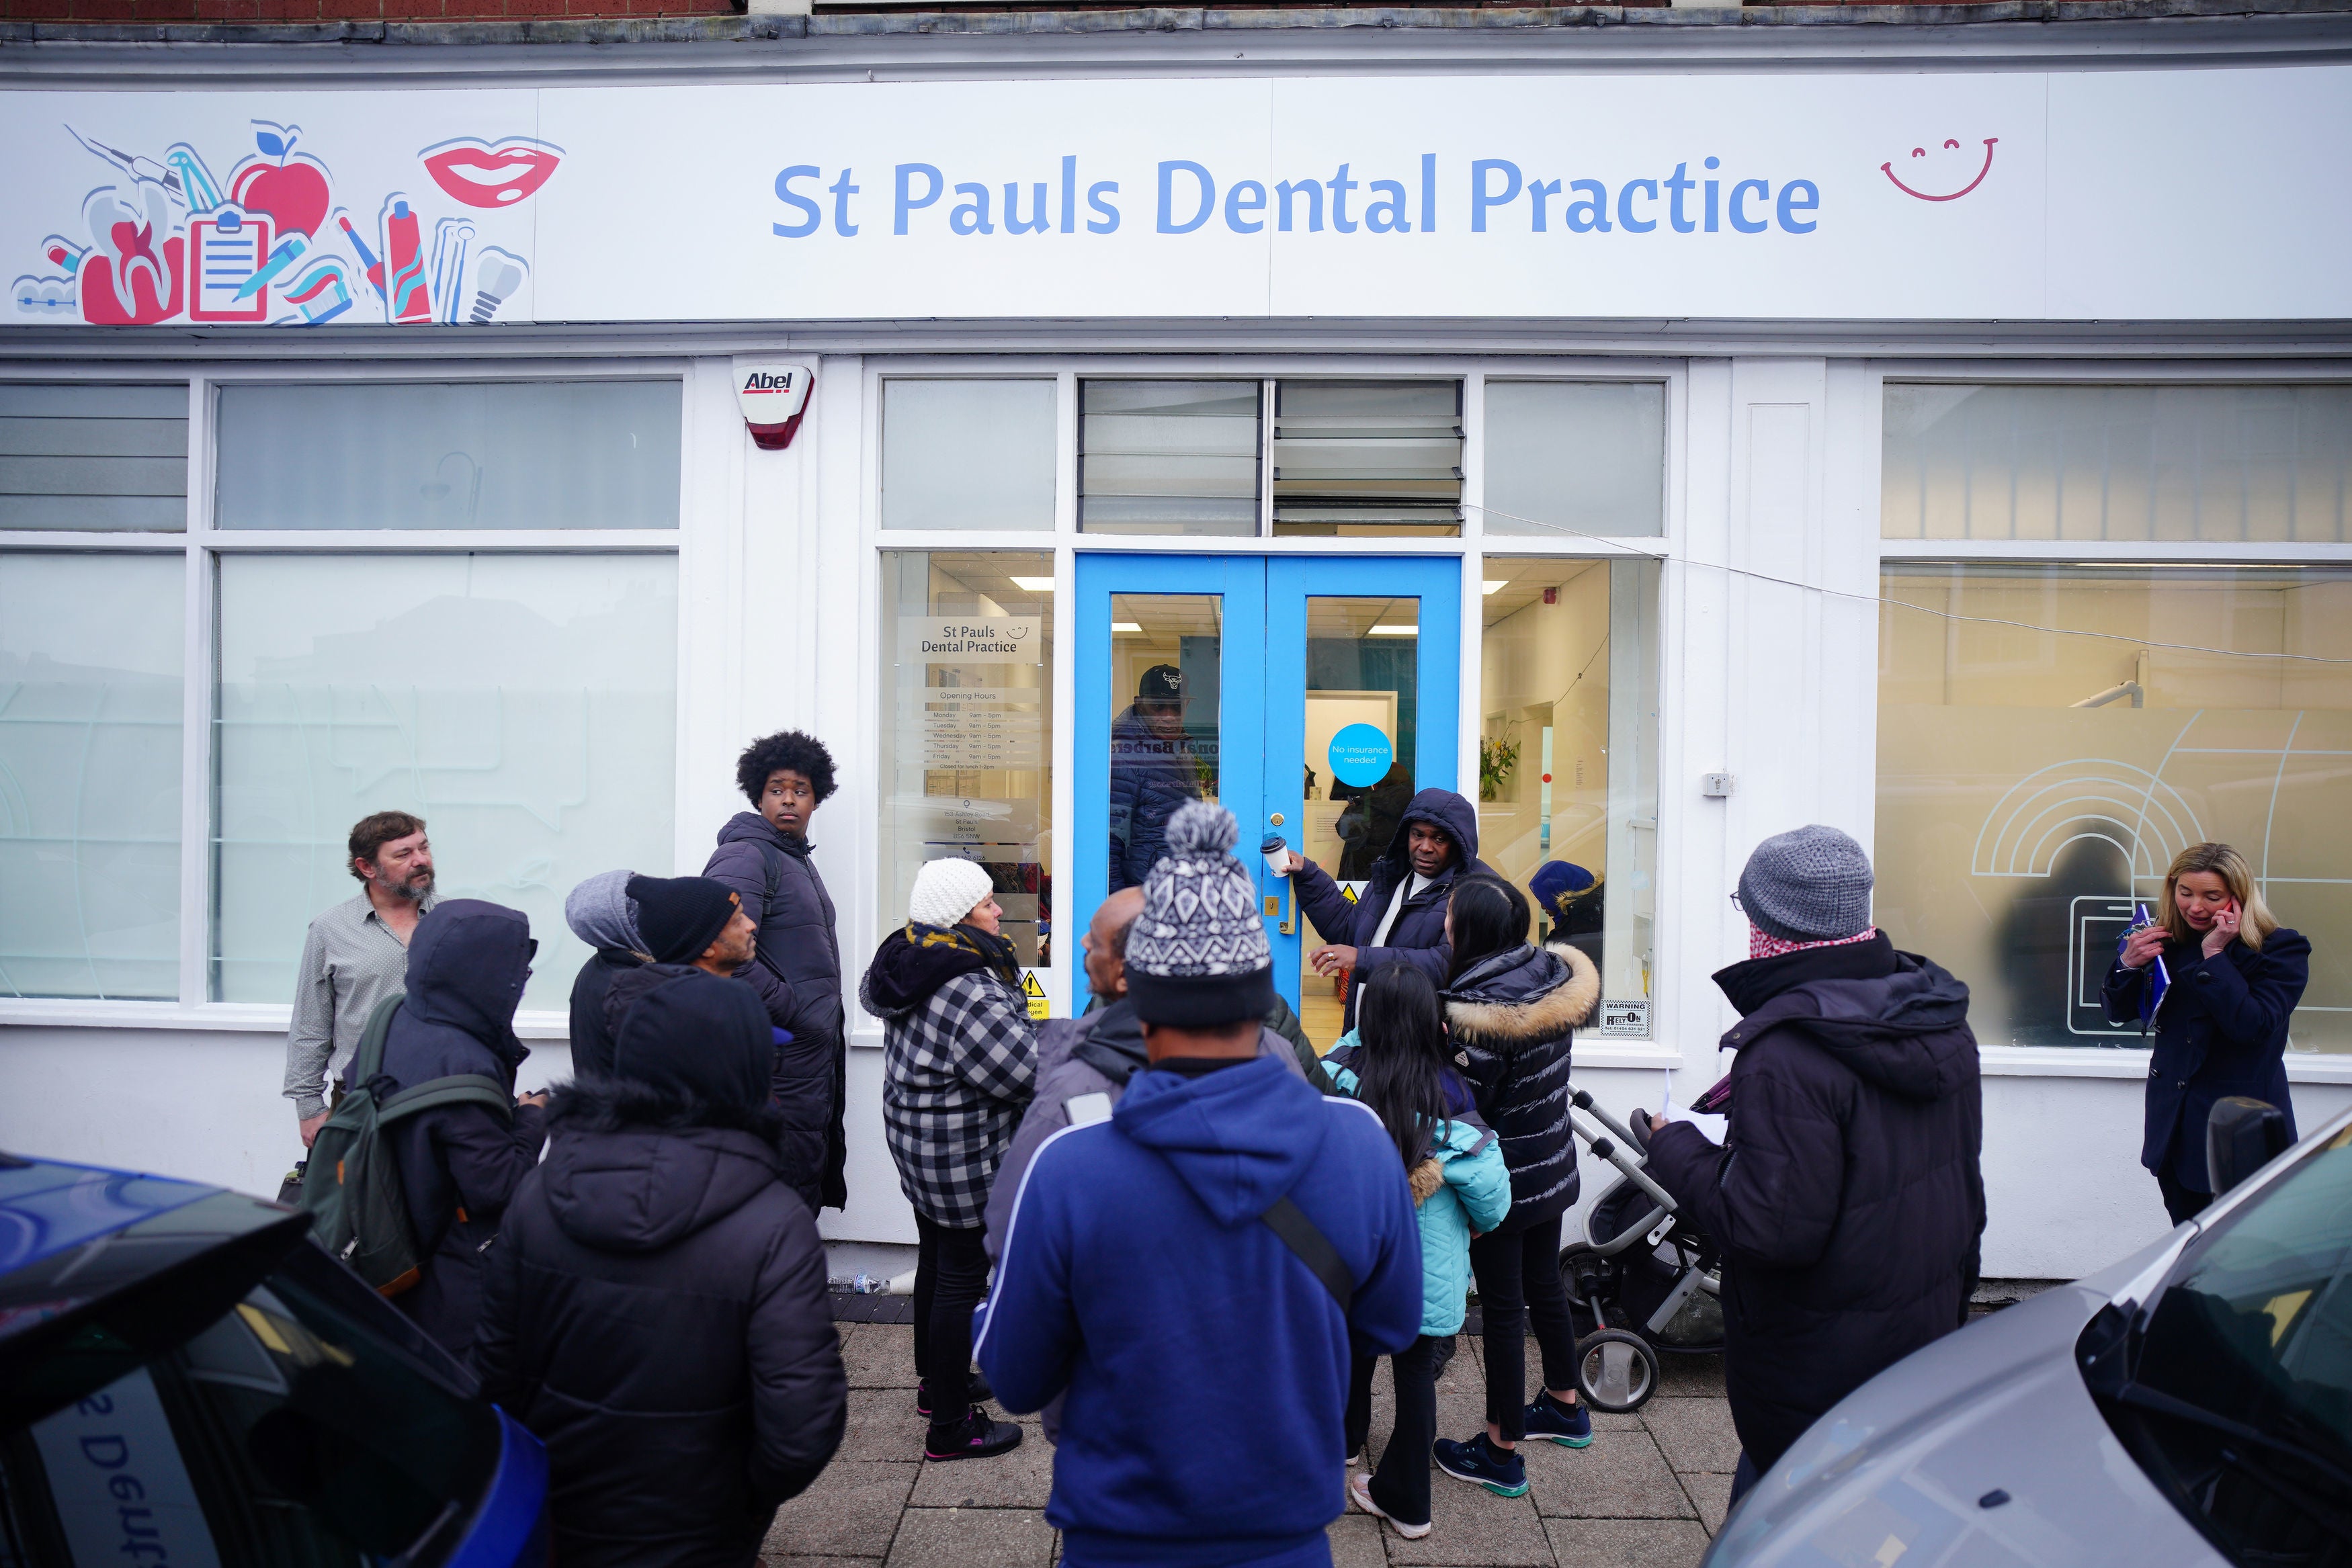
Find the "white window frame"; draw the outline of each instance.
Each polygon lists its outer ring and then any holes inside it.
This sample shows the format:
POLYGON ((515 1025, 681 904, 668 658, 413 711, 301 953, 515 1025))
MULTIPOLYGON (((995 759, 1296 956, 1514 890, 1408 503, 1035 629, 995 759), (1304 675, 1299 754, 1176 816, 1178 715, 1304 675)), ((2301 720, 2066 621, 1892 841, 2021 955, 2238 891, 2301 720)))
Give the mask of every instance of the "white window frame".
MULTIPOLYGON (((2059 386, 2156 385, 2352 384, 2352 363, 2342 361, 1960 361, 1881 360, 1864 366, 1873 408, 1883 422, 1885 383, 2059 386)), ((1885 538, 1881 532, 1873 581, 1881 580, 1885 568, 1911 563, 2053 565, 2174 563, 2215 566, 2276 564, 2352 566, 2352 543, 2215 541, 1944 540, 1885 538)), ((2145 1079, 2152 1052, 2146 1049, 2089 1045, 2033 1047, 1987 1043, 1979 1048, 1982 1071, 1993 1075, 2145 1079)), ((2352 1054, 2290 1053, 2286 1064, 2293 1082, 2352 1083, 2352 1054)), ((1883 423, 1872 446, 1866 482, 1874 517, 1882 493, 1883 423)), ((1866 754, 1876 757, 1876 702, 1867 713, 1866 754)), ((1871 618, 1874 670, 1877 616, 1871 618)), ((1874 818, 1875 789, 1864 807, 1874 818)))
MULTIPOLYGON (((693 362, 681 358, 647 359, 365 361, 199 364, 167 361, 114 364, 13 362, 0 369, 0 383, 185 385, 188 394, 186 512, 184 531, 168 533, 0 529, 0 552, 179 556, 184 560, 178 997, 171 1001, 0 998, 0 1024, 137 1027, 282 1032, 290 1025, 291 1003, 227 1003, 211 999, 214 727, 219 562, 247 555, 634 554, 679 557, 682 577, 689 549, 697 402, 693 362), (681 490, 678 527, 658 529, 408 530, 220 529, 215 526, 218 392, 223 386, 407 382, 428 383, 635 380, 681 382, 681 490)), ((533 1009, 518 1014, 517 1032, 528 1038, 562 1038, 569 1030, 563 1012, 533 1009)), ((676 741, 683 771, 685 704, 680 703, 676 741)))

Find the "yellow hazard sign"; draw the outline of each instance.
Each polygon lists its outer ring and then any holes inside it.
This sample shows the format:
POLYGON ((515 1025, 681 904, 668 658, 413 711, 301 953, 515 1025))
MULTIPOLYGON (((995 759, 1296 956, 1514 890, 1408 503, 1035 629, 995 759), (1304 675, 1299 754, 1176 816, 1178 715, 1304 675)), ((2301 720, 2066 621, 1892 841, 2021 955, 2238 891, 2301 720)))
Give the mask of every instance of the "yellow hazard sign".
POLYGON ((1050 1018, 1050 1005, 1046 991, 1034 969, 1023 969, 1022 974, 1022 990, 1030 1018, 1034 1020, 1042 1020, 1050 1018))

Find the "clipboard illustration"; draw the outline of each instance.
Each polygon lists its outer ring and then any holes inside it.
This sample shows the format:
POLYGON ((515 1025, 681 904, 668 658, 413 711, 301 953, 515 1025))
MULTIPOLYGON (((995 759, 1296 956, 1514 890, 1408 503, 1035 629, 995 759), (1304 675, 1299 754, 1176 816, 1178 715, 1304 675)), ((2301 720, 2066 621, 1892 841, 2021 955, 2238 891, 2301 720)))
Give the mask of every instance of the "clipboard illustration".
POLYGON ((190 220, 188 229, 190 286, 187 313, 191 321, 224 323, 261 323, 268 319, 269 302, 267 284, 248 293, 246 288, 270 256, 271 225, 267 214, 249 214, 226 204, 190 220))

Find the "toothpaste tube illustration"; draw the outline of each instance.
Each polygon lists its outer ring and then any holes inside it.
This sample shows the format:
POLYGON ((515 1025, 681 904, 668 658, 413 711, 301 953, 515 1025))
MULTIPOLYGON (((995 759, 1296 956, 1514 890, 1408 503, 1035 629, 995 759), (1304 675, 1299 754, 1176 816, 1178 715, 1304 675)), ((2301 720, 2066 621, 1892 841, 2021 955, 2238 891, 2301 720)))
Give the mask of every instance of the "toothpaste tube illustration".
POLYGON ((419 222, 404 198, 394 198, 386 221, 387 314, 394 323, 428 322, 434 319, 419 222))

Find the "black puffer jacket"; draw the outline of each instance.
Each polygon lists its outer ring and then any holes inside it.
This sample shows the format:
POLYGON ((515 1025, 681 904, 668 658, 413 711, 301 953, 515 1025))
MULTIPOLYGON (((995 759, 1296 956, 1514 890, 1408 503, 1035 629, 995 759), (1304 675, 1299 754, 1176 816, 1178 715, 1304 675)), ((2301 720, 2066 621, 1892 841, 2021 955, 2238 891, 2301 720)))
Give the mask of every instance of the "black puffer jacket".
POLYGON ((1349 904, 1329 874, 1310 862, 1292 875, 1299 905, 1325 942, 1359 947, 1359 956, 1346 1005, 1344 1028, 1354 1027, 1356 996, 1371 973, 1387 963, 1402 961, 1423 969, 1434 986, 1443 987, 1451 967, 1451 950, 1444 941, 1444 917, 1453 883, 1459 875, 1492 871, 1477 859, 1478 835, 1475 807, 1454 791, 1433 789, 1418 791, 1404 810, 1387 850, 1372 870, 1360 900, 1349 904), (1413 875, 1408 852, 1411 827, 1419 821, 1440 827, 1455 847, 1446 867, 1420 893, 1408 894, 1383 946, 1370 946, 1398 884, 1413 875))
POLYGON ((575 1075, 601 1074, 609 1071, 614 1039, 605 1022, 605 999, 616 977, 644 966, 647 961, 642 954, 625 948, 604 948, 594 951, 577 972, 570 1000, 570 1044, 575 1075))
POLYGON ((740 811, 725 824, 702 874, 735 891, 758 926, 756 957, 740 974, 761 996, 772 1024, 790 1031, 794 1039, 776 1053, 772 1092, 784 1118, 783 1145, 796 1166, 805 1162, 793 1148, 805 1145, 817 1171, 815 1202, 838 1208, 845 1204, 844 1105, 846 1059, 841 967, 835 907, 810 855, 808 841, 782 833, 755 811, 740 811))
POLYGON ((1986 1209, 1979 1165, 1982 1124, 1977 1046, 1967 1022, 1968 988, 1938 967, 1877 936, 1853 946, 1810 949, 1733 966, 1714 977, 1744 1018, 1721 1041, 1735 1051, 1727 1144, 1719 1149, 1689 1123, 1675 1123, 1651 1137, 1649 1170, 1722 1249, 1727 1390, 1738 1434, 1760 1474, 1821 1415, 1878 1372, 1959 1325, 1975 1282, 1986 1209))
POLYGON ((807 1488, 829 1460, 844 1434, 846 1393, 814 1218, 782 1179, 766 1093, 765 1012, 734 984, 695 976, 656 989, 634 1011, 616 1048, 622 1068, 658 1072, 684 1058, 687 1071, 660 1082, 623 1077, 579 1079, 560 1092, 551 1110, 552 1145, 545 1163, 522 1185, 488 1264, 482 1330, 474 1357, 485 1390, 547 1443, 557 1563, 748 1568, 780 1504, 807 1488))
POLYGON ((1568 1120, 1572 1032, 1591 1017, 1601 988, 1591 959, 1571 946, 1524 945, 1475 964, 1442 994, 1455 1064, 1472 1089, 1480 1116, 1496 1134, 1512 1179, 1512 1206, 1499 1230, 1517 1232, 1554 1218, 1574 1204, 1580 1191, 1576 1148, 1568 1120))
MULTIPOLYGON (((392 1299, 396 1306, 460 1360, 472 1343, 479 1307, 481 1253, 499 1233, 502 1213, 536 1162, 544 1136, 544 1109, 520 1105, 507 1118, 478 1103, 433 1109, 395 1123, 387 1130, 423 1262, 417 1284, 392 1299)), ((527 1053, 510 1026, 530 971, 529 922, 520 912, 482 901, 450 898, 422 916, 410 943, 404 999, 385 1037, 382 1072, 405 1087, 459 1073, 488 1075, 512 1094, 518 1068, 527 1053)))

